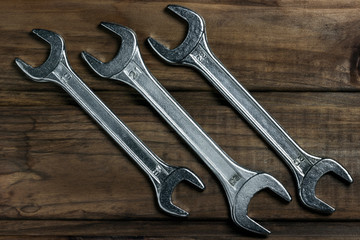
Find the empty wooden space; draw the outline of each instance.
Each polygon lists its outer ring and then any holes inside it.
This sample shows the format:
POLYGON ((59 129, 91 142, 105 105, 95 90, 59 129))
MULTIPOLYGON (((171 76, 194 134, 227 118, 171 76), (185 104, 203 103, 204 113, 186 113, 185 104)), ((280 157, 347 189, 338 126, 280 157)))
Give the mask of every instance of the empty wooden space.
POLYGON ((56 240, 87 239, 251 239, 259 237, 236 227, 230 219, 227 200, 218 181, 201 160, 136 91, 122 83, 100 78, 89 69, 80 56, 81 51, 87 51, 104 61, 112 59, 119 47, 121 40, 98 26, 101 21, 113 22, 129 27, 136 32, 141 53, 149 70, 204 129, 233 159, 246 168, 270 173, 284 185, 294 199, 288 204, 266 190, 259 193, 251 200, 248 214, 273 232, 268 239, 358 239, 360 235, 360 189, 358 183, 360 168, 360 69, 359 65, 360 47, 360 2, 351 0, 281 1, 242 0, 208 1, 124 1, 68 0, 40 1, 13 0, 0 2, 0 68, 2 72, 0 76, 0 239, 52 239, 56 240), (332 175, 325 175, 318 184, 316 195, 336 208, 336 212, 331 215, 323 215, 312 212, 302 206, 296 194, 296 186, 289 170, 270 147, 243 120, 219 93, 199 74, 190 68, 169 66, 154 54, 145 41, 150 35, 172 49, 182 42, 187 32, 187 24, 165 11, 166 5, 175 3, 187 7, 202 15, 205 20, 209 44, 215 54, 228 69, 303 148, 313 155, 334 158, 348 170, 355 182, 349 186, 332 175), (202 192, 182 183, 173 192, 173 202, 191 213, 187 219, 179 219, 164 214, 157 205, 153 186, 147 177, 133 161, 63 90, 51 83, 36 83, 28 79, 14 64, 16 56, 37 67, 48 57, 49 47, 30 33, 33 28, 42 28, 56 32, 64 37, 69 61, 73 69, 84 81, 158 156, 169 164, 188 167, 201 177, 207 188, 202 192))

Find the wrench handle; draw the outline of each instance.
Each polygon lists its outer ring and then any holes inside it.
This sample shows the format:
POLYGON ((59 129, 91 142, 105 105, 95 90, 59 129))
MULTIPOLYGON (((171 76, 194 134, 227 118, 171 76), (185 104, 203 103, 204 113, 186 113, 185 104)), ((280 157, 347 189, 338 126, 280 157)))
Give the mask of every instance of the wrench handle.
POLYGON ((71 95, 74 100, 116 141, 115 142, 119 145, 128 153, 149 176, 154 183, 154 184, 159 185, 161 181, 169 174, 170 167, 159 158, 124 124, 87 86, 72 70, 65 59, 63 59, 52 73, 51 79, 62 87, 65 91, 71 95))
POLYGON ((192 52, 183 61, 185 64, 193 66, 200 71, 231 104, 245 119, 251 126, 255 128, 270 145, 281 157, 287 164, 295 174, 297 178, 301 181, 304 175, 312 165, 321 159, 310 155, 300 148, 282 128, 261 106, 239 82, 231 75, 214 55, 208 47, 205 38, 202 38, 202 40, 192 52))
POLYGON ((152 75, 147 69, 142 60, 138 49, 133 59, 118 75, 114 75, 112 79, 121 81, 126 83, 137 90, 157 111, 190 146, 200 157, 219 179, 224 186, 231 192, 235 189, 235 184, 242 183, 255 173, 241 167, 228 156, 202 129, 182 107, 152 75))

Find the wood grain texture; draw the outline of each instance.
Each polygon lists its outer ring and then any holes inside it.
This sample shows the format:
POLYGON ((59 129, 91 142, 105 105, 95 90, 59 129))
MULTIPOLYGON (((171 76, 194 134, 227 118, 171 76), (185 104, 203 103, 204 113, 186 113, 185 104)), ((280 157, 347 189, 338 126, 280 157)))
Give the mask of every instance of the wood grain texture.
POLYGON ((153 54, 144 41, 150 35, 171 48, 180 44, 186 33, 186 24, 163 10, 169 1, 117 1, 113 0, 35 1, 13 0, 0 2, 0 57, 0 173, 0 239, 52 239, 56 240, 77 239, 252 239, 257 237, 235 227, 229 218, 228 206, 223 191, 214 176, 195 154, 137 92, 122 83, 98 78, 81 60, 79 53, 84 49, 104 61, 110 60, 119 48, 120 40, 97 26, 102 21, 119 23, 135 30, 145 63, 152 73, 204 129, 233 159, 246 168, 268 172, 281 181, 293 196, 293 201, 287 204, 266 191, 256 194, 249 207, 249 215, 272 231, 271 239, 337 239, 341 238, 358 239, 360 226, 359 188, 360 96, 359 90, 360 18, 358 1, 300 1, 224 0, 179 1, 175 3, 193 9, 205 18, 210 47, 215 54, 234 75, 305 150, 314 155, 334 158, 347 168, 354 179, 354 184, 347 185, 330 175, 323 176, 317 187, 317 195, 337 209, 330 217, 313 213, 304 208, 297 198, 294 183, 289 171, 276 155, 213 88, 197 73, 189 68, 168 66, 153 54), (206 191, 200 192, 185 184, 181 184, 174 190, 173 202, 192 213, 188 219, 181 220, 164 215, 158 207, 150 181, 126 154, 79 107, 62 89, 49 83, 35 83, 27 79, 15 66, 14 60, 16 56, 35 66, 45 61, 48 53, 48 46, 28 33, 34 28, 44 28, 61 34, 65 40, 69 61, 74 70, 117 115, 162 159, 172 165, 187 166, 198 174, 207 186, 206 191))
MULTIPOLYGON (((1 234, 6 234, 7 239, 26 239, 18 236, 22 233, 28 234, 27 239, 31 239, 36 236, 41 239, 47 239, 92 240, 94 239, 99 240, 142 239, 247 239, 256 239, 256 237, 238 230, 228 222, 208 221, 198 221, 194 222, 184 221, 128 221, 124 222, 120 221, 58 221, 16 221, 22 225, 20 232, 18 229, 19 226, 12 221, 1 221, 3 228, 0 229, 1 234), (43 233, 46 229, 47 236, 43 233), (164 232, 164 228, 170 229, 164 232), (86 232, 87 236, 81 236, 86 232), (65 236, 70 233, 71 237, 65 236), (56 237, 48 237, 56 235, 56 237)), ((276 230, 276 233, 271 237, 277 239, 303 239, 304 229, 306 229, 308 234, 314 239, 337 239, 341 238, 350 239, 358 239, 359 231, 358 224, 350 223, 345 225, 340 222, 333 222, 325 224, 314 222, 280 222, 262 222, 266 225, 276 230), (292 230, 290 233, 289 226, 292 230)))
MULTIPOLYGON (((188 7, 196 10, 206 20, 209 43, 213 51, 238 80, 251 90, 313 90, 353 90, 359 88, 358 70, 359 34, 357 30, 359 19, 356 7, 326 8, 319 3, 319 8, 310 6, 302 8, 289 6, 277 7, 229 4, 184 3, 188 7)), ((156 38, 171 47, 177 46, 181 41, 186 31, 186 26, 180 21, 163 10, 167 3, 163 2, 145 3, 141 1, 134 2, 120 1, 107 1, 100 3, 93 1, 79 1, 26 2, 27 8, 18 7, 23 1, 3 1, 1 20, 6 34, 1 35, 2 49, 1 55, 7 60, 1 63, 2 69, 7 73, 4 79, 10 79, 19 74, 13 67, 13 55, 21 57, 33 64, 40 64, 46 57, 46 49, 43 44, 27 34, 34 28, 50 29, 63 35, 66 41, 70 61, 79 75, 94 82, 94 88, 107 88, 107 85, 96 83, 79 56, 81 50, 89 51, 101 59, 109 61, 117 49, 117 39, 108 33, 96 27, 100 21, 109 21, 123 24, 135 30, 138 36, 139 43, 145 62, 152 72, 169 89, 209 90, 209 86, 190 69, 180 68, 170 68, 157 59, 145 45, 145 39, 149 36, 156 38), (36 58, 30 57, 35 54, 40 56, 36 58)), ((9 88, 13 85, 5 81, 4 88, 9 88)), ((32 88, 31 83, 26 83, 23 87, 32 88)))

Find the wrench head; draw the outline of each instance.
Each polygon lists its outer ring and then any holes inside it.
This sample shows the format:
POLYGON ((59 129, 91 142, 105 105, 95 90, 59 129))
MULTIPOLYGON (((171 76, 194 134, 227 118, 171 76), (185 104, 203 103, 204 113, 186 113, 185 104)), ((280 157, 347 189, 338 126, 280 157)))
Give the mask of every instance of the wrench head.
POLYGON ((250 218, 247 214, 248 210, 248 206, 251 199, 256 193, 262 190, 267 188, 271 190, 282 198, 287 201, 291 201, 291 197, 287 191, 284 187, 280 182, 270 175, 266 173, 258 173, 246 181, 240 189, 236 195, 234 203, 231 210, 231 214, 234 222, 241 227, 255 233, 259 234, 266 235, 271 232, 250 218))
POLYGON ((126 27, 116 24, 112 23, 102 22, 100 25, 104 27, 117 35, 121 37, 121 45, 115 57, 111 61, 104 63, 99 60, 86 52, 82 52, 82 57, 95 72, 102 77, 109 78, 121 72, 125 68, 132 58, 137 48, 137 44, 136 35, 132 30, 126 27))
POLYGON ((15 59, 15 62, 24 73, 30 78, 36 81, 47 81, 45 78, 54 70, 59 63, 62 57, 62 53, 65 49, 64 41, 61 36, 53 32, 47 30, 41 29, 35 29, 31 32, 47 42, 50 46, 50 53, 47 59, 41 66, 37 67, 33 67, 28 64, 22 60, 18 58, 15 59))
POLYGON ((315 196, 315 190, 318 180, 325 174, 329 172, 333 173, 350 183, 354 182, 353 181, 350 175, 345 168, 340 165, 339 163, 334 160, 330 159, 322 159, 313 166, 305 175, 301 185, 300 184, 300 189, 299 193, 301 201, 308 207, 319 212, 326 214, 330 214, 335 211, 335 209, 315 196))
POLYGON ((172 215, 185 217, 188 216, 188 212, 176 206, 172 203, 171 196, 173 192, 175 187, 182 181, 186 181, 192 184, 201 189, 205 189, 205 186, 201 180, 193 172, 186 168, 182 168, 180 167, 173 171, 165 180, 163 184, 158 192, 158 202, 160 207, 166 212, 172 215))
POLYGON ((147 40, 152 49, 167 62, 176 64, 181 62, 184 58, 190 54, 192 50, 196 47, 205 32, 205 23, 201 16, 191 10, 181 6, 175 5, 170 5, 166 8, 168 9, 183 19, 188 22, 188 31, 187 35, 182 43, 176 48, 171 50, 167 48, 152 38, 148 38, 147 40))

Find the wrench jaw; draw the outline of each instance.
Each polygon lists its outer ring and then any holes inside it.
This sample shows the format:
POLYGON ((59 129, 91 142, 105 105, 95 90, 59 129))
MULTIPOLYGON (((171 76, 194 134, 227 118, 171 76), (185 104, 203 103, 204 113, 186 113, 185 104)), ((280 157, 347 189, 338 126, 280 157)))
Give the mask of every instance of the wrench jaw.
POLYGON ((22 60, 18 58, 15 59, 15 62, 22 71, 30 78, 35 81, 39 82, 43 82, 54 81, 54 79, 50 76, 53 70, 57 67, 63 56, 65 50, 65 46, 63 38, 59 35, 53 32, 47 30, 41 29, 33 29, 32 33, 36 35, 45 41, 50 44, 51 50, 50 48, 50 53, 47 59, 41 66, 37 67, 33 67, 28 64, 22 60))
POLYGON ((236 194, 233 203, 231 207, 231 216, 234 222, 239 226, 252 232, 263 235, 267 235, 271 232, 253 220, 247 215, 249 202, 256 193, 264 189, 268 188, 288 202, 291 201, 291 197, 287 191, 282 184, 269 174, 265 173, 260 173, 255 175, 249 179, 242 185, 240 189, 236 194))
POLYGON ((121 38, 121 45, 118 52, 114 58, 110 61, 105 63, 100 61, 90 54, 86 52, 82 52, 82 57, 93 70, 99 75, 104 78, 110 78, 119 73, 124 69, 131 60, 137 49, 137 45, 136 34, 132 30, 128 28, 114 23, 102 22, 100 25, 104 27, 117 35, 121 38))
POLYGON ((335 174, 341 178, 351 184, 353 181, 350 175, 346 169, 334 160, 330 159, 322 159, 313 166, 305 175, 302 182, 299 186, 299 193, 301 201, 308 207, 312 209, 321 213, 328 214, 334 213, 335 209, 326 203, 316 197, 315 193, 315 189, 318 181, 323 175, 330 172, 335 174))
POLYGON ((171 50, 166 47, 150 37, 147 40, 151 48, 161 57, 166 61, 173 64, 180 64, 184 58, 186 58, 198 44, 202 38, 205 33, 205 22, 202 17, 193 11, 187 8, 181 6, 175 5, 168 5, 167 9, 168 9, 183 19, 188 22, 188 31, 187 35, 182 43, 176 48, 171 50))
POLYGON ((176 206, 172 203, 171 196, 173 192, 175 187, 182 181, 186 181, 194 185, 202 190, 206 187, 201 180, 191 171, 189 169, 180 167, 173 171, 162 183, 160 188, 156 189, 157 191, 157 195, 158 203, 161 209, 170 214, 174 216, 186 217, 189 213, 182 209, 176 206))

